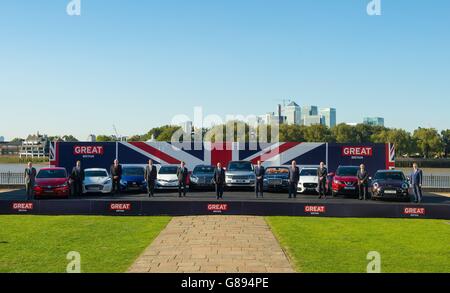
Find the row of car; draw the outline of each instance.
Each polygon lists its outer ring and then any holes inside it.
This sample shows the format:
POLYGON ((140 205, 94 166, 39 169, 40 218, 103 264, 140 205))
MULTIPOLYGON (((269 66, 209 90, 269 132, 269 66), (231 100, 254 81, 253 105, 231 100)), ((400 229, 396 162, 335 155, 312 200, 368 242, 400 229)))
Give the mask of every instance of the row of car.
MULTIPOLYGON (((409 199, 409 193, 410 185, 403 172, 394 170, 380 170, 375 173, 370 183, 373 198, 382 198, 409 199)), ((37 174, 34 191, 36 197, 48 195, 67 197, 70 193, 70 181, 64 168, 43 168, 37 174)), ((358 195, 357 166, 339 166, 335 173, 329 173, 327 177, 326 192, 334 196, 341 195, 358 195)), ((248 161, 232 161, 226 166, 225 182, 227 188, 253 188, 256 181, 253 164, 248 161)), ((83 193, 111 193, 113 188, 111 176, 106 169, 94 168, 85 170, 85 178, 83 184, 83 193)), ((144 176, 144 165, 123 165, 120 186, 122 192, 134 191, 141 192, 146 192, 147 186, 144 176)), ((264 182, 264 191, 287 191, 289 187, 289 167, 283 166, 266 167, 264 182)), ((215 167, 208 165, 197 165, 188 176, 188 185, 191 190, 210 189, 214 188, 213 176, 215 167)), ((173 165, 165 165, 157 167, 158 172, 155 184, 155 190, 178 189, 177 166, 173 165)), ((317 167, 305 167, 300 170, 300 178, 297 188, 299 193, 318 193, 318 186, 317 167)))

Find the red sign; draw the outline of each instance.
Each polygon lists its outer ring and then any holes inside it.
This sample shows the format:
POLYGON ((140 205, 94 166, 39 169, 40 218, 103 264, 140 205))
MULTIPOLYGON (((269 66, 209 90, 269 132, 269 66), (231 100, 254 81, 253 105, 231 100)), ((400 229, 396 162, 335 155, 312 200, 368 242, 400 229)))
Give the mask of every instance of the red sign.
POLYGON ((74 155, 102 155, 104 154, 104 150, 103 146, 74 146, 74 155))
POLYGON ((207 209, 212 212, 218 212, 227 211, 228 209, 228 204, 208 204, 207 209))
POLYGON ((404 209, 403 214, 408 215, 425 215, 425 208, 407 207, 405 208, 404 209))
POLYGON ((324 206, 305 206, 304 209, 305 213, 318 214, 325 213, 326 211, 326 207, 324 206))
POLYGON ((111 211, 121 212, 126 211, 130 211, 132 207, 131 204, 132 203, 111 203, 109 207, 111 211))
POLYGON ((22 211, 26 211, 33 210, 34 206, 33 203, 29 203, 23 202, 21 203, 14 203, 12 204, 12 208, 13 210, 22 211))
POLYGON ((345 156, 365 157, 369 157, 373 156, 373 148, 371 147, 343 147, 342 151, 342 155, 345 156))

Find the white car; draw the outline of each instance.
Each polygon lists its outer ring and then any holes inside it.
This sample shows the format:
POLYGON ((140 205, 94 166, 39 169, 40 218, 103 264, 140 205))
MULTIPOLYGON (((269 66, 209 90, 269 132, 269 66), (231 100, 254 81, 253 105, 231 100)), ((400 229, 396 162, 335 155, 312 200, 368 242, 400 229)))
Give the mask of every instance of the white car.
POLYGON ((318 178, 317 174, 318 168, 304 167, 306 168, 302 168, 300 172, 300 176, 298 186, 298 192, 301 193, 317 193, 318 191, 318 178))
POLYGON ((90 169, 85 169, 85 178, 83 182, 83 194, 90 193, 102 193, 106 194, 112 192, 112 180, 108 173, 106 169, 94 168, 90 169))
POLYGON ((159 190, 168 189, 177 189, 178 187, 178 181, 177 172, 178 166, 172 165, 164 165, 166 166, 161 166, 158 171, 156 183, 155 181, 155 189, 161 189, 159 190))

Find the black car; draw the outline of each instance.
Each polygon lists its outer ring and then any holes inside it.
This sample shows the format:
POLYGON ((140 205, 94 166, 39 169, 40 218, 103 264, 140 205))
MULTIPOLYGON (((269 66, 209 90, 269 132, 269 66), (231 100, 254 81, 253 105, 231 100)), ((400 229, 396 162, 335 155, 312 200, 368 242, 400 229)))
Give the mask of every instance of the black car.
POLYGON ((267 167, 266 170, 264 180, 264 190, 267 191, 287 191, 289 187, 288 179, 289 173, 289 169, 286 167, 267 167))
POLYGON ((194 168, 190 177, 190 189, 194 190, 197 189, 214 189, 214 184, 213 180, 215 167, 208 165, 199 165, 194 168))
POLYGON ((410 187, 407 179, 402 171, 390 170, 385 170, 381 171, 378 171, 374 176, 371 184, 372 188, 372 199, 395 199, 399 200, 410 201, 409 188, 410 187))

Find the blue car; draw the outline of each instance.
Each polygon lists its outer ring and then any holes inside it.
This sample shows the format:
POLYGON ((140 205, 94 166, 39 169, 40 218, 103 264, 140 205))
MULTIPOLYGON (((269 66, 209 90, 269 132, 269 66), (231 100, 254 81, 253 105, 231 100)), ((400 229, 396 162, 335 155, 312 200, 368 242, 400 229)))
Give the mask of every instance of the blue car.
POLYGON ((120 187, 122 192, 132 192, 130 191, 139 192, 147 192, 147 182, 145 181, 144 174, 145 169, 141 166, 122 166, 122 177, 120 183, 120 187))
POLYGON ((264 180, 264 190, 267 191, 287 191, 289 187, 289 168, 287 167, 280 166, 278 167, 270 167, 266 168, 266 170, 264 180))

